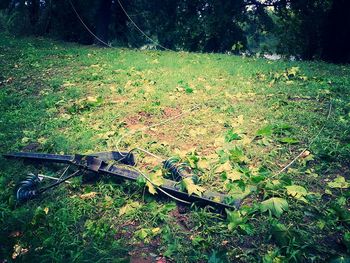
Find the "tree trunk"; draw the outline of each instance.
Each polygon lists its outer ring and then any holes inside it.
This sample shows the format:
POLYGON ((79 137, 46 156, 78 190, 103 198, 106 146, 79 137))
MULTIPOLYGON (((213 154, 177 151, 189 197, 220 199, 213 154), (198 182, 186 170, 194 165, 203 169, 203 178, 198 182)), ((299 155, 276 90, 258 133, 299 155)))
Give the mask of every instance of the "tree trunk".
POLYGON ((39 19, 40 4, 40 0, 31 0, 29 4, 29 8, 30 14, 29 12, 30 18, 30 22, 32 26, 35 26, 37 23, 39 19))
POLYGON ((350 31, 350 15, 349 17, 350 1, 348 0, 334 0, 330 11, 327 18, 327 22, 324 30, 323 53, 323 59, 331 62, 340 63, 350 63, 350 51, 349 47, 350 31))
MULTIPOLYGON (((97 11, 96 20, 97 18, 96 29, 96 33, 97 37, 101 39, 103 42, 108 43, 108 34, 110 21, 111 15, 111 7, 112 1, 110 0, 100 0, 99 3, 97 11)), ((105 45, 100 41, 96 40, 95 43, 99 45, 105 45)))

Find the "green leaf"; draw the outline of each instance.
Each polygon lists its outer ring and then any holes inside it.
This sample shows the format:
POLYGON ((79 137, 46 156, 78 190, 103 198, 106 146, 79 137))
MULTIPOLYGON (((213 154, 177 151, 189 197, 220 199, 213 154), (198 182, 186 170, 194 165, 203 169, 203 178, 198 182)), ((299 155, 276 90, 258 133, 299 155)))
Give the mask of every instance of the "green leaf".
POLYGON ((245 189, 243 190, 239 187, 235 185, 229 192, 230 197, 234 199, 235 200, 241 200, 248 196, 252 192, 256 191, 256 187, 251 185, 249 185, 245 186, 245 189))
POLYGON ((292 186, 288 186, 284 187, 287 189, 287 194, 299 200, 303 200, 303 201, 307 202, 305 198, 304 198, 307 194, 308 193, 306 189, 304 187, 297 185, 290 185, 292 186))
POLYGON ((135 201, 136 202, 132 202, 128 204, 127 204, 120 208, 119 212, 119 216, 126 215, 130 214, 131 213, 138 208, 142 206, 141 205, 139 202, 135 201))
POLYGON ((229 210, 226 210, 228 223, 228 229, 231 231, 241 224, 245 222, 244 218, 242 217, 240 212, 238 211, 234 211, 230 212, 229 210))
POLYGON ((187 177, 182 180, 182 184, 187 191, 189 195, 195 194, 199 196, 203 195, 202 194, 205 190, 203 187, 196 185, 193 181, 192 177, 187 177))
POLYGON ((333 259, 328 262, 332 263, 350 263, 350 257, 346 256, 340 256, 338 257, 333 259))
POLYGON ((136 235, 139 239, 143 240, 149 235, 150 229, 143 228, 135 232, 135 237, 136 235))
POLYGON ((268 211, 273 215, 277 217, 280 217, 283 212, 288 210, 288 203, 285 199, 281 198, 274 197, 264 201, 260 204, 260 208, 261 212, 265 212, 268 211))
POLYGON ((350 232, 346 232, 344 235, 343 239, 343 243, 346 247, 349 252, 350 250, 350 232))
POLYGON ((147 180, 146 184, 150 193, 153 195, 157 193, 155 186, 159 186, 163 184, 164 178, 162 176, 162 172, 163 171, 159 170, 157 172, 150 174, 149 179, 150 177, 151 182, 150 182, 147 180))
POLYGON ((208 262, 209 263, 224 263, 228 262, 226 255, 226 252, 222 251, 219 252, 215 250, 214 249, 209 257, 208 262))
POLYGON ((346 181, 344 177, 340 176, 337 177, 337 178, 332 181, 334 182, 330 182, 326 185, 328 185, 328 187, 333 188, 339 188, 344 189, 342 188, 347 188, 349 187, 349 183, 347 182, 346 181))
POLYGON ((242 149, 238 147, 234 147, 236 148, 230 150, 230 157, 229 157, 231 161, 238 163, 244 163, 248 162, 248 158, 244 155, 244 153, 242 149))
POLYGON ((255 233, 254 227, 250 224, 240 224, 239 227, 244 233, 251 236, 252 235, 255 233))
POLYGON ((236 140, 240 140, 243 138, 241 137, 231 129, 226 133, 225 140, 226 142, 230 142, 236 140))
POLYGON ((274 180, 270 181, 267 181, 265 187, 266 189, 271 190, 276 190, 281 189, 281 186, 282 184, 280 180, 274 180))
POLYGON ((283 247, 288 245, 291 239, 291 235, 288 229, 284 224, 278 223, 274 223, 271 228, 271 232, 274 239, 278 245, 283 247))
POLYGON ((186 86, 185 91, 187 94, 193 93, 193 89, 189 87, 187 87, 186 86))
POLYGON ((273 133, 273 127, 271 125, 267 125, 269 126, 266 126, 260 129, 256 132, 256 136, 271 136, 273 133))
POLYGON ((279 142, 289 144, 295 144, 300 143, 298 142, 300 141, 295 138, 287 137, 282 138, 278 139, 279 142))

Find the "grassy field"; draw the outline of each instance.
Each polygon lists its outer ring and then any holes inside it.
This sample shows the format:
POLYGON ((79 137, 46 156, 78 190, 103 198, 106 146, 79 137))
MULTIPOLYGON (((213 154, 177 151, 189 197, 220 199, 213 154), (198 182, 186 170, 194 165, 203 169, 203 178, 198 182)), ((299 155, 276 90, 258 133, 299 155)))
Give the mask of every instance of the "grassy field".
MULTIPOLYGON (((14 195, 15 185, 30 172, 57 176, 64 167, 29 166, 19 161, 10 161, 0 158, 0 262, 20 261, 27 262, 275 262, 350 262, 346 255, 350 248, 349 176, 350 138, 350 66, 335 65, 318 62, 304 62, 272 61, 219 54, 202 54, 178 52, 143 51, 124 49, 107 49, 56 42, 45 39, 17 39, 0 34, 0 153, 12 151, 30 151, 74 154, 121 149, 144 148, 164 158, 178 156, 191 167, 201 187, 228 194, 231 202, 242 201, 237 211, 227 211, 228 217, 194 206, 190 208, 178 207, 173 200, 149 194, 145 183, 116 182, 110 179, 102 179, 92 184, 82 184, 78 178, 71 184, 62 186, 24 204, 17 204, 14 195), (280 173, 282 169, 305 148, 308 148, 289 169, 280 173), (173 120, 149 129, 140 129, 168 120, 173 120)), ((140 153, 138 157, 138 168, 151 176, 160 169, 158 161, 140 153)))

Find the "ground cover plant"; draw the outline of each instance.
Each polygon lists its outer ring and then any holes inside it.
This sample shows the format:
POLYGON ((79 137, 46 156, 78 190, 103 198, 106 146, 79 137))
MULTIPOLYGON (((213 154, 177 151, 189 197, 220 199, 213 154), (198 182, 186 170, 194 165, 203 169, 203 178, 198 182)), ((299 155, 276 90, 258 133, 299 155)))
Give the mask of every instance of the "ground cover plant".
MULTIPOLYGON (((350 66, 314 62, 267 61, 263 59, 214 54, 108 49, 56 42, 45 39, 22 38, 18 39, 2 34, 0 40, 0 137, 1 153, 18 150, 69 154, 116 150, 116 146, 123 150, 141 147, 165 158, 176 156, 191 167, 197 179, 194 185, 183 185, 188 191, 200 194, 201 189, 210 189, 228 194, 232 203, 240 202, 239 210, 226 211, 227 217, 211 211, 207 208, 177 206, 174 201, 151 194, 144 180, 134 183, 102 179, 90 184, 83 184, 77 179, 36 199, 21 205, 17 204, 13 193, 16 184, 31 171, 54 175, 61 172, 62 167, 28 166, 23 163, 0 159, 0 225, 0 257, 1 261, 46 262, 82 262, 86 261, 107 262, 284 262, 347 262, 350 247, 349 176, 350 134, 350 66), (279 172, 306 147, 299 159, 286 170, 279 172), (153 128, 137 131, 149 125, 153 128), (154 126, 172 118, 170 122, 154 126)), ((138 167, 144 172, 156 178, 161 170, 158 161, 140 152, 138 167)))

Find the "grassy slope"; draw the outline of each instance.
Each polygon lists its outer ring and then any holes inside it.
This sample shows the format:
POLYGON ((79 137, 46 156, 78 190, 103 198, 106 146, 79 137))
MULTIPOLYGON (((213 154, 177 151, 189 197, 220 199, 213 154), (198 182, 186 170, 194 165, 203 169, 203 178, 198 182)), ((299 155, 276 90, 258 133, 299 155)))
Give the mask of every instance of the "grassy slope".
MULTIPOLYGON (((349 219, 347 189, 332 188, 327 184, 339 176, 349 177, 348 163, 349 153, 350 67, 314 62, 270 62, 265 60, 214 54, 202 54, 93 48, 38 39, 17 39, 0 35, 0 140, 1 152, 24 150, 57 153, 85 153, 98 151, 115 150, 119 137, 127 134, 120 145, 121 150, 142 147, 164 157, 179 155, 192 166, 203 187, 222 191, 236 198, 246 197, 239 212, 232 213, 229 220, 202 209, 193 208, 181 215, 172 201, 154 198, 145 193, 144 187, 128 183, 120 184, 106 180, 90 185, 80 186, 79 181, 46 194, 44 198, 17 207, 13 195, 15 184, 29 172, 38 171, 51 175, 54 170, 43 167, 33 167, 0 159, 0 210, 1 237, 0 242, 0 258, 10 258, 15 244, 30 250, 16 259, 27 261, 82 261, 97 260, 122 262, 160 253, 177 262, 214 260, 218 258, 246 262, 258 261, 275 262, 292 260, 299 261, 321 261, 329 257, 345 254, 349 219), (261 211, 261 202, 272 197, 281 197, 289 203, 289 209, 280 216, 261 211), (311 147, 309 156, 305 156, 284 174, 276 176, 277 172, 301 151, 325 123, 325 128, 311 147), (171 118, 190 109, 197 104, 199 108, 167 124, 132 134, 128 132, 171 118), (301 185, 307 190, 304 201, 287 194, 286 186, 301 185), (97 192, 93 198, 83 199, 80 194, 97 192), (332 104, 331 116, 326 120, 330 100, 332 104), (127 208, 127 213, 120 215, 121 207, 127 208), (238 133, 240 140, 233 140, 238 133)), ((151 174, 156 163, 147 156, 139 155, 139 167, 151 174)))

